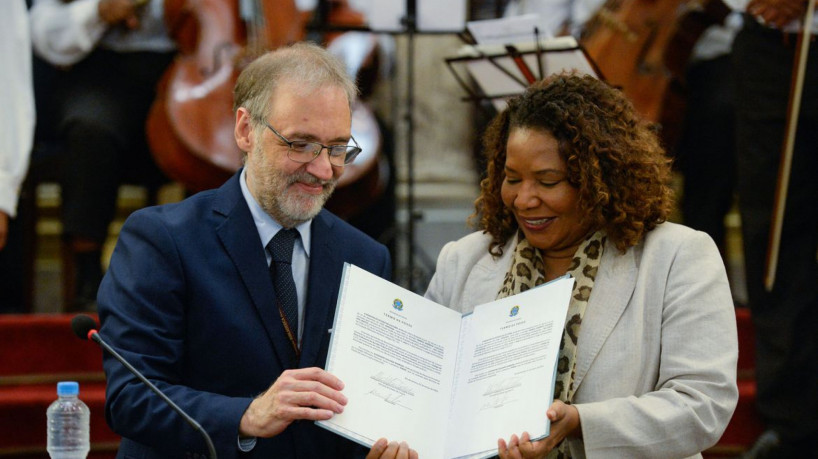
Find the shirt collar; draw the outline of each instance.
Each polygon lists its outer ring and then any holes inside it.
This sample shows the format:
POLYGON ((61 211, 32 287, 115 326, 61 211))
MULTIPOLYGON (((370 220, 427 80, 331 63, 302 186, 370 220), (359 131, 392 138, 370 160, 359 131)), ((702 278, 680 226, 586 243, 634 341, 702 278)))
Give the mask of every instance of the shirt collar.
MULTIPOLYGON (((259 235, 264 249, 273 237, 283 226, 263 210, 247 187, 246 180, 246 168, 243 168, 239 178, 242 194, 249 208, 259 235)), ((310 227, 312 219, 294 227, 298 232, 307 257, 310 257, 311 235, 310 227)))

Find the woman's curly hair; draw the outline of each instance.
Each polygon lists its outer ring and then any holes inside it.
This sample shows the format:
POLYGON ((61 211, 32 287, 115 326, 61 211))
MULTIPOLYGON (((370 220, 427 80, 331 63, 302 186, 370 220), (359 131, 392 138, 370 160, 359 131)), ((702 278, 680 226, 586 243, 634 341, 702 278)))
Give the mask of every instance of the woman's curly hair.
POLYGON ((579 190, 579 207, 585 223, 593 230, 603 230, 621 252, 635 245, 651 230, 667 219, 672 207, 673 193, 669 185, 671 173, 669 160, 649 124, 636 113, 632 105, 620 91, 591 76, 572 73, 560 73, 535 83, 522 94, 510 100, 506 109, 491 122, 483 137, 484 152, 487 160, 486 176, 481 182, 481 194, 475 202, 476 213, 471 217, 478 227, 492 236, 489 252, 501 256, 504 244, 518 229, 512 213, 504 204, 501 197, 501 187, 505 177, 506 147, 510 131, 519 128, 537 129, 551 133, 558 142, 559 155, 566 162, 569 183, 579 190))

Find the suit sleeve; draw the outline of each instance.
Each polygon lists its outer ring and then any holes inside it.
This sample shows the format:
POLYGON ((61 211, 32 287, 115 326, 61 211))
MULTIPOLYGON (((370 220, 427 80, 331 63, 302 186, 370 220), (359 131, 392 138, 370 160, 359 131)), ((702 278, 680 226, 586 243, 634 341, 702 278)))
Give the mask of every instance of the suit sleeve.
POLYGON ((571 440, 572 450, 581 454, 582 442, 587 458, 685 457, 694 455, 716 443, 728 424, 737 403, 736 368, 738 352, 735 312, 722 261, 714 244, 704 233, 696 232, 678 245, 675 253, 666 253, 671 259, 668 271, 649 273, 650 282, 664 287, 661 321, 661 342, 660 365, 654 390, 643 394, 575 405, 579 412, 584 440, 571 440))
MULTIPOLYGON (((250 402, 250 398, 231 397, 202 391, 186 386, 182 380, 186 352, 196 352, 185 348, 186 309, 185 298, 186 285, 178 245, 154 210, 147 209, 133 214, 123 227, 107 273, 100 288, 97 305, 102 323, 100 335, 126 359, 178 405, 201 424, 210 435, 221 457, 231 457, 236 454, 239 421, 250 402)), ((107 380, 106 415, 108 422, 116 432, 137 442, 165 447, 167 454, 177 456, 189 451, 206 453, 207 449, 201 435, 190 427, 182 418, 119 363, 105 353, 104 364, 107 380)))

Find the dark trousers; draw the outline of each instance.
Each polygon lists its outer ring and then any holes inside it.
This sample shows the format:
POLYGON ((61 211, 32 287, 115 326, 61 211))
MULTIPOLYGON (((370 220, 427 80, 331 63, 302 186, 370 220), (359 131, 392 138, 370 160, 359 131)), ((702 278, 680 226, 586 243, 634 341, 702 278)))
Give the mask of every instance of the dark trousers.
POLYGON ((815 259, 818 248, 818 46, 811 46, 799 120, 782 234, 776 281, 772 292, 767 292, 762 285, 781 148, 785 132, 786 114, 794 55, 795 39, 757 25, 751 18, 746 17, 744 28, 735 39, 733 53, 737 86, 737 144, 738 184, 749 300, 757 337, 756 353, 757 407, 768 425, 793 440, 818 435, 818 264, 815 259))
POLYGON ((145 123, 151 105, 155 97, 155 86, 174 55, 165 53, 117 53, 105 50, 97 50, 69 70, 59 81, 59 87, 55 90, 54 111, 57 138, 64 149, 62 180, 63 217, 64 235, 79 236, 102 244, 108 233, 108 227, 114 216, 118 186, 126 180, 157 187, 164 179, 150 156, 145 134, 145 123))
POLYGON ((685 224, 708 233, 723 251, 725 243, 725 233, 724 218, 732 205, 735 188, 735 136, 734 132, 735 118, 734 85, 730 55, 715 58, 690 64, 686 76, 688 88, 687 105, 683 131, 677 147, 677 161, 684 178, 683 198, 681 207, 685 224))

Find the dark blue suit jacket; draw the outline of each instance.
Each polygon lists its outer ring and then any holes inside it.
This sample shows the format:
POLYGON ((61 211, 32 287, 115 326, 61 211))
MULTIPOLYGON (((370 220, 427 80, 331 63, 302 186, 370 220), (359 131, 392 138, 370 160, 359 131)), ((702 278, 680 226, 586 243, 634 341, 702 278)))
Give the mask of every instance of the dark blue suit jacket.
MULTIPOLYGON (((240 453, 237 446, 239 420, 252 399, 267 389, 287 367, 289 344, 275 306, 275 293, 269 276, 264 250, 236 175, 220 188, 200 193, 182 202, 139 210, 129 217, 122 229, 98 297, 101 336, 205 428, 212 438, 220 458, 246 457, 277 458, 347 457, 360 454, 360 447, 307 421, 294 422, 279 436, 260 440, 250 454, 240 453)), ((312 222, 310 268, 301 357, 298 367, 324 366, 344 262, 349 262, 384 278, 390 278, 391 262, 387 249, 324 209, 312 222)), ((123 436, 118 457, 192 457, 208 453, 203 439, 168 406, 110 356, 104 358, 107 386, 106 417, 113 429, 123 436)))

